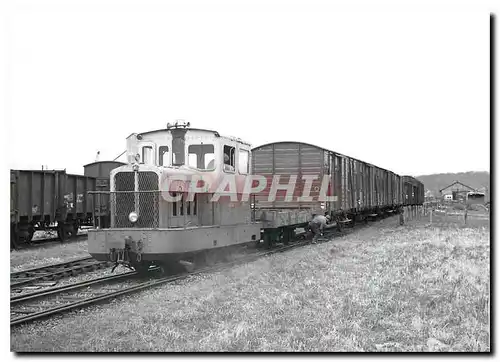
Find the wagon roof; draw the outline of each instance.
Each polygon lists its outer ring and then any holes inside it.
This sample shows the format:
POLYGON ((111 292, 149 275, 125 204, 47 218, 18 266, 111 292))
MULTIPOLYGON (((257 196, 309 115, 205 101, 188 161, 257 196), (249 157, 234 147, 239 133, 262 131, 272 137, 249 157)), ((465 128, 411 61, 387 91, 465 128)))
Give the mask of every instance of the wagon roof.
POLYGON ((392 171, 383 168, 372 164, 368 162, 363 161, 350 156, 345 155, 338 152, 327 149, 320 146, 319 146, 304 142, 292 141, 280 141, 278 142, 273 142, 261 145, 253 148, 252 151, 268 146, 277 144, 290 143, 306 145, 312 147, 314 147, 320 149, 324 151, 333 153, 337 155, 343 156, 343 157, 352 159, 370 166, 376 167, 382 170, 393 173, 396 175, 398 175, 392 171))
POLYGON ((84 167, 90 166, 95 164, 112 163, 116 163, 124 165, 125 165, 127 164, 119 161, 97 161, 95 162, 94 162, 84 165, 84 167))

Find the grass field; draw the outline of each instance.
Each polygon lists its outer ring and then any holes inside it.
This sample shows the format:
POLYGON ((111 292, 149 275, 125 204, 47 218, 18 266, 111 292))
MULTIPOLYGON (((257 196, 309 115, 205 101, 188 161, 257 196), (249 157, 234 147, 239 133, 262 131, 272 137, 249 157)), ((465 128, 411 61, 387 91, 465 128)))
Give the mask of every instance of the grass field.
POLYGON ((390 218, 349 235, 319 245, 311 245, 211 274, 195 276, 183 281, 116 300, 109 304, 89 308, 50 320, 11 329, 11 350, 16 351, 490 351, 490 268, 490 237, 488 228, 444 228, 425 227, 425 222, 414 222, 404 226, 397 226, 397 218, 390 218))
POLYGON ((45 245, 41 245, 26 249, 20 250, 15 250, 10 252, 10 262, 11 272, 32 268, 48 264, 58 263, 74 259, 90 256, 87 251, 88 249, 87 241, 86 239, 82 241, 70 241, 63 243, 52 243, 45 245))

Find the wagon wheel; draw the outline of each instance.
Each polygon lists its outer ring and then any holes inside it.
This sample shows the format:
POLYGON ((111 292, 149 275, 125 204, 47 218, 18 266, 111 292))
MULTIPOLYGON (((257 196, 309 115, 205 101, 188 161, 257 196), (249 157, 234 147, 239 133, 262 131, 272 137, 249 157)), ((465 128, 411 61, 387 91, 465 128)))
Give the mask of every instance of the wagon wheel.
POLYGON ((18 237, 16 229, 14 227, 12 228, 11 229, 11 250, 17 250, 18 248, 18 237))
POLYGON ((78 234, 79 227, 77 223, 73 224, 69 232, 69 234, 70 234, 72 238, 76 238, 78 234))
POLYGON ((61 242, 65 242, 67 239, 69 234, 67 229, 63 226, 65 225, 59 225, 57 229, 57 234, 61 242))
POLYGON ((282 232, 281 239, 284 245, 289 245, 290 238, 290 232, 288 228, 283 228, 282 232))
POLYGON ((338 232, 342 232, 343 230, 343 226, 341 222, 341 219, 338 215, 335 220, 336 220, 336 227, 338 232))
POLYGON ((30 227, 28 230, 28 234, 26 238, 26 243, 31 243, 32 239, 34 235, 34 231, 35 232, 33 227, 30 227))
POLYGON ((264 233, 263 237, 264 241, 264 248, 267 249, 271 249, 273 247, 273 243, 272 236, 271 237, 270 233, 264 233))

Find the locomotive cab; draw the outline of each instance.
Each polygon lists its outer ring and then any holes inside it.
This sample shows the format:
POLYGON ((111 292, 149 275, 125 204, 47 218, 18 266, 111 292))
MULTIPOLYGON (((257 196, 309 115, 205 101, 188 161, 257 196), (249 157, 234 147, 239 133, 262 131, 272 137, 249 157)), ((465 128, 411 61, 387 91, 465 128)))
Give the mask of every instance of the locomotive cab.
POLYGON ((110 174, 110 195, 111 223, 108 229, 95 228, 89 231, 89 253, 97 259, 129 264, 137 268, 152 261, 167 262, 184 258, 209 249, 220 248, 256 241, 260 238, 260 225, 250 220, 250 202, 229 202, 229 197, 221 198, 214 201, 213 197, 221 183, 228 176, 241 180, 250 173, 251 146, 240 139, 222 136, 216 131, 189 128, 189 124, 176 124, 160 130, 130 135, 127 139, 127 165, 114 170, 110 174))

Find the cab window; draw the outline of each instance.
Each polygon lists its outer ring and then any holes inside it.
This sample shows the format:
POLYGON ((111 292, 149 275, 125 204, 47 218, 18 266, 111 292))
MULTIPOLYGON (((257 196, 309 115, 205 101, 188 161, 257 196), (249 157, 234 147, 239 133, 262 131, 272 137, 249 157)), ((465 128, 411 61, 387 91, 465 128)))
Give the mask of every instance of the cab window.
POLYGON ((224 171, 229 172, 234 172, 235 170, 235 147, 225 145, 223 149, 223 157, 224 171))
POLYGON ((168 166, 169 158, 169 147, 167 146, 160 146, 159 149, 159 166, 168 166))
POLYGON ((188 150, 188 163, 190 167, 196 168, 202 170, 215 170, 215 160, 214 145, 208 144, 197 144, 195 145, 189 145, 188 150))
POLYGON ((142 163, 145 164, 153 164, 153 148, 150 146, 144 146, 142 149, 142 163))
POLYGON ((238 165, 239 173, 242 174, 248 174, 249 172, 249 151, 240 149, 239 152, 239 160, 238 165))

